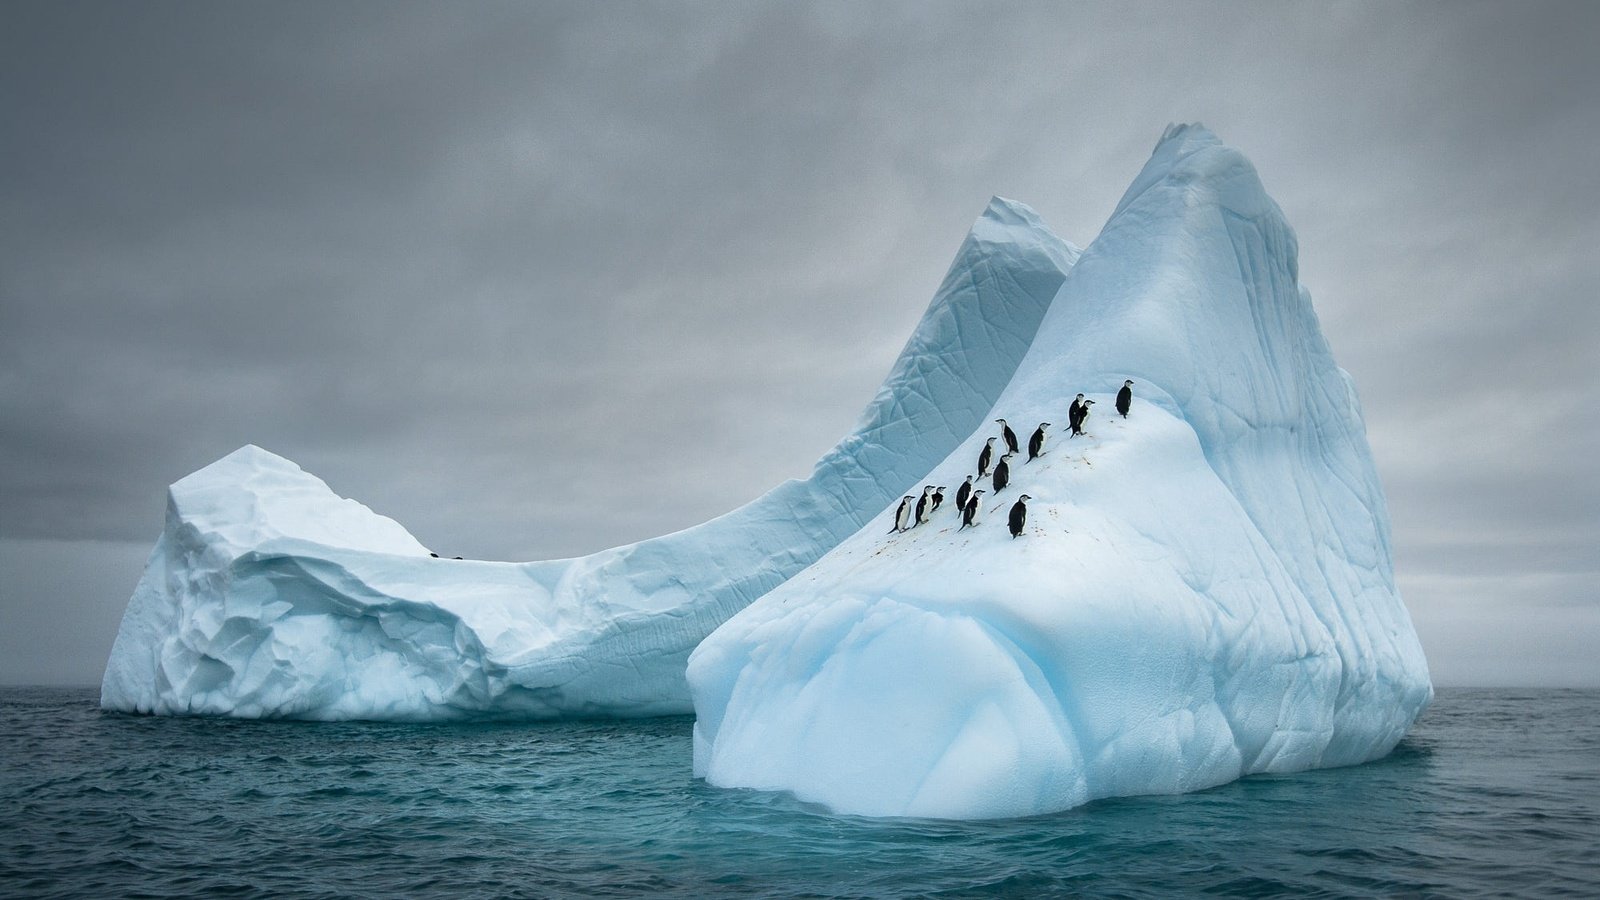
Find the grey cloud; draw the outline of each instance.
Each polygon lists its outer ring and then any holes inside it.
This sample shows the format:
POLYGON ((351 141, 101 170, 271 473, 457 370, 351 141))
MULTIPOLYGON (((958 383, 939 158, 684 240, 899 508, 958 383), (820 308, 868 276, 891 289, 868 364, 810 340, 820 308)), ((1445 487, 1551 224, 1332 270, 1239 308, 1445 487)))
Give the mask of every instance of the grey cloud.
MULTIPOLYGON (((1596 225, 1600 177, 1590 158, 1600 128, 1595 12, 1587 5, 978 4, 386 4, 10 3, 0 18, 0 411, 0 539, 151 541, 167 483, 250 441, 286 455, 449 553, 517 559, 580 553, 694 524, 805 470, 849 426, 888 368, 970 223, 993 193, 1029 202, 1069 241, 1090 242, 1168 121, 1201 119, 1253 159, 1301 237, 1301 266, 1338 359, 1357 379, 1393 512, 1401 576, 1426 585, 1470 571, 1507 610, 1532 601, 1474 564, 1487 547, 1515 548, 1519 576, 1562 576, 1562 595, 1581 605, 1598 583, 1583 561, 1600 538, 1594 465, 1596 225)), ((1440 655, 1471 644, 1450 620, 1449 590, 1420 588, 1440 655)))

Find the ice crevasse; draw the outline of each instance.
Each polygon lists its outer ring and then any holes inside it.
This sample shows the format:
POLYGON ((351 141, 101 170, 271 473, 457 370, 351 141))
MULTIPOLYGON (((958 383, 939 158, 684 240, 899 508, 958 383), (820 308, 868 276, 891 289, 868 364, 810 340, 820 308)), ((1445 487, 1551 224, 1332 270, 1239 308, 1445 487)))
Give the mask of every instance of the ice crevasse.
POLYGON ((893 500, 874 520, 721 625, 690 656, 696 774, 716 785, 784 791, 848 814, 969 818, 1020 816, 1065 809, 1100 797, 1195 790, 1249 775, 1353 764, 1386 755, 1433 696, 1426 661, 1394 582, 1388 517, 1352 382, 1335 363, 1298 276, 1296 238, 1247 159, 1200 126, 1170 127, 1100 234, 1071 268, 1009 383, 969 435, 912 483, 961 484, 1003 416, 1025 441, 1038 423, 1050 422, 1044 457, 1015 456, 1008 488, 982 496, 980 524, 963 530, 951 504, 908 533, 892 533, 893 500), (1067 405, 1079 391, 1096 401, 1082 437, 1066 434, 1067 405), (1023 492, 1031 496, 1021 537, 1008 534, 1006 514, 1023 492), (1117 417, 1111 401, 1126 378, 1134 381, 1135 399, 1128 418, 1117 417))
POLYGON ((786 482, 745 506, 688 530, 574 559, 521 563, 436 559, 399 524, 337 494, 291 461, 249 445, 171 485, 164 528, 128 605, 102 680, 102 707, 127 712, 271 718, 445 720, 480 717, 642 716, 691 712, 685 669, 689 651, 726 618, 797 573, 870 519, 975 429, 1009 381, 1078 251, 1052 234, 1027 206, 996 198, 974 225, 917 328, 853 431, 819 461, 808 478, 786 482))

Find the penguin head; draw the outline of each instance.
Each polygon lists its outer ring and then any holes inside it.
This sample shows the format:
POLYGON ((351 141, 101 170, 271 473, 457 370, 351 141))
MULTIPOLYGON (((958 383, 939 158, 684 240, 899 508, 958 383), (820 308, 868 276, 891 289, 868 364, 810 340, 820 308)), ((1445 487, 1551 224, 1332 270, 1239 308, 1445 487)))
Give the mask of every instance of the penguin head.
POLYGON ((1076 399, 1080 401, 1084 400, 1084 394, 1080 393, 1079 392, 1076 399))
POLYGON ((1096 403, 1096 401, 1092 400, 1088 400, 1084 401, 1085 406, 1086 405, 1092 405, 1096 403))
POLYGON ((1135 383, 1131 379, 1124 381, 1124 386, 1131 386, 1135 383))
POLYGON ((946 490, 946 486, 940 486, 935 489, 937 493, 941 493, 946 490))
POLYGON ((992 445, 999 438, 995 437, 991 437, 987 439, 987 444, 992 445))
POLYGON ((1032 499, 1030 495, 1024 494, 1019 497, 1019 503, 1032 499))
POLYGON ((1040 430, 1051 426, 1052 423, 1046 422, 1041 422, 1039 426, 1040 430))
POLYGON ((997 423, 1004 425, 1006 424, 1006 420, 1002 418, 997 418, 999 419, 993 420, 997 423))
POLYGON ((966 481, 969 485, 971 483, 974 477, 975 476, 969 475, 967 476, 966 477, 966 481))

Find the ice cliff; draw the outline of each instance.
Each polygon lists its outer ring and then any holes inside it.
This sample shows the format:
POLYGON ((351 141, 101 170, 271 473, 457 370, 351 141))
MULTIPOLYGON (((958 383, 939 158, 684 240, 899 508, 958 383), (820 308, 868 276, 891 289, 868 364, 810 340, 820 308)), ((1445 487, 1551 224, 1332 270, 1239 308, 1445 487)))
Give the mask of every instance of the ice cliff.
POLYGON ((1351 380, 1335 363, 1297 274, 1296 237, 1246 159, 1197 125, 1170 128, 1100 234, 1069 273, 1010 382, 977 428, 912 483, 960 484, 1004 416, 1024 440, 1039 422, 1052 422, 1044 458, 1013 460, 1011 487, 983 498, 984 520, 963 532, 951 504, 925 525, 892 535, 893 499, 868 525, 720 626, 691 656, 696 773, 716 785, 786 791, 844 813, 970 818, 1034 815, 1109 796, 1196 790, 1252 774, 1361 763, 1390 752, 1433 693, 1423 653, 1394 583, 1387 513, 1351 380), (1067 405, 1079 391, 1096 401, 1084 438, 1066 436, 1067 405), (1023 491, 1033 496, 1022 537, 1008 535, 1004 514, 1023 491), (1135 381, 1133 411, 1122 420, 1111 403, 1124 378, 1135 381))
POLYGON ((995 199, 971 230, 929 308, 855 430, 819 461, 808 479, 787 482, 742 508, 686 531, 576 559, 521 564, 433 559, 400 525, 334 493, 290 461, 249 446, 171 485, 165 527, 129 603, 102 681, 102 707, 129 712, 275 717, 433 720, 483 716, 646 715, 690 712, 684 672, 689 651, 729 616, 809 565, 882 509, 975 429, 1008 382, 1078 251, 1058 239, 1021 204, 995 199))

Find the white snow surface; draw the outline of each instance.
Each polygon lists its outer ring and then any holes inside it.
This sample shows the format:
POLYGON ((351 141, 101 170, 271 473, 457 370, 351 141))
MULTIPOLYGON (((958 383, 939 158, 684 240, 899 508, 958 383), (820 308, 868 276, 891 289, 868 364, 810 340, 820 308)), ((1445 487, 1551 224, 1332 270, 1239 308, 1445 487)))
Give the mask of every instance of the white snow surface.
POLYGON ((1171 126, 1099 236, 1069 273, 1011 382, 975 430, 916 482, 959 485, 1004 416, 1024 442, 1041 421, 1053 422, 1044 458, 1014 457, 1009 488, 983 497, 984 519, 964 532, 950 503, 926 525, 892 535, 893 499, 866 527, 723 624, 691 654, 688 674, 695 701, 695 773, 715 785, 785 791, 845 814, 963 818, 1022 816, 1064 809, 1104 796, 1193 791, 1251 774, 1360 763, 1388 754, 1429 702, 1432 690, 1421 646, 1394 583, 1388 517, 1353 385, 1331 356, 1306 292, 1298 286, 1296 238, 1246 159, 1202 127, 1171 126), (1067 406, 1078 391, 1096 401, 1083 438, 1066 436, 1067 406), (1023 492, 1032 496, 1023 535, 1010 537, 1005 514, 1023 492), (1112 401, 1125 378, 1135 381, 1132 413, 1119 419, 1112 401))
POLYGON ((478 717, 637 716, 691 712, 685 661, 695 645, 736 611, 799 572, 879 512, 976 428, 1009 381, 1078 251, 1054 236, 1026 206, 996 198, 975 224, 918 327, 853 432, 819 461, 808 479, 788 481, 738 510, 685 531, 575 559, 520 563, 436 559, 398 524, 344 498, 288 460, 249 445, 171 485, 165 528, 129 603, 102 681, 102 707, 126 712, 332 719, 441 720, 478 717))

